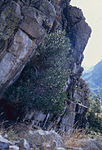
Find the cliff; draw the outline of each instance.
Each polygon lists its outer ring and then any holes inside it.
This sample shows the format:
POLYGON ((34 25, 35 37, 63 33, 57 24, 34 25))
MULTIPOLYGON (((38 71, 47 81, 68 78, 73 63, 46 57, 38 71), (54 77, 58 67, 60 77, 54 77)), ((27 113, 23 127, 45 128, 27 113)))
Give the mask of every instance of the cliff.
MULTIPOLYGON (((0 96, 4 98, 1 99, 2 106, 0 107, 6 108, 7 113, 14 114, 13 119, 24 115, 26 120, 33 120, 33 124, 36 124, 49 129, 54 128, 57 123, 57 128, 60 128, 65 131, 72 127, 75 122, 79 121, 79 117, 81 114, 81 121, 80 126, 83 126, 85 118, 84 118, 87 111, 88 105, 88 92, 81 92, 88 88, 80 78, 83 69, 81 65, 83 58, 83 52, 87 43, 91 33, 91 29, 85 21, 82 11, 78 8, 70 6, 70 1, 68 0, 51 1, 45 0, 2 0, 0 3, 0 70, 0 96), (15 112, 10 111, 14 109, 10 105, 10 103, 13 103, 15 112)), ((6 113, 6 117, 10 119, 8 114, 6 113)))
POLYGON ((85 19, 80 9, 70 6, 68 1, 58 1, 52 2, 52 3, 45 0, 41 2, 40 0, 36 1, 1 1, 0 6, 1 10, 0 25, 0 41, 1 45, 0 56, 0 92, 10 85, 10 84, 14 82, 21 72, 25 65, 34 54, 39 44, 47 33, 57 28, 60 26, 66 30, 71 40, 71 42, 75 52, 74 57, 75 61, 72 65, 72 67, 70 63, 69 69, 70 67, 73 72, 74 76, 80 72, 81 72, 81 68, 80 66, 83 58, 83 54, 82 53, 87 43, 91 30, 90 28, 85 21, 85 19))
POLYGON ((88 96, 89 90, 84 80, 80 78, 83 70, 81 66, 83 58, 83 52, 87 43, 91 33, 91 29, 86 22, 81 9, 70 5, 70 0, 1 0, 0 3, 0 125, 1 129, 0 136, 0 149, 24 149, 31 150, 39 149, 50 150, 80 149, 87 150, 85 149, 94 150, 92 149, 102 150, 100 142, 94 139, 87 139, 81 135, 81 132, 72 127, 85 128, 87 120, 86 119, 86 114, 88 110, 89 104, 88 96), (2 127, 3 125, 8 128, 2 131, 2 127), (79 132, 73 137, 74 132, 79 132), (81 139, 77 139, 80 134, 81 139))

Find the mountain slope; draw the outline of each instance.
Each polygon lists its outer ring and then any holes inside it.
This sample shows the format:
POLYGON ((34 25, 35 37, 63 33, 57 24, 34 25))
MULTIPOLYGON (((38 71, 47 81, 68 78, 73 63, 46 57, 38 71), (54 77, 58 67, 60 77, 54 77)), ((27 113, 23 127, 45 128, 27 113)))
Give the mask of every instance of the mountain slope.
POLYGON ((93 68, 89 69, 86 73, 85 71, 82 76, 83 78, 88 84, 91 90, 96 93, 99 92, 101 93, 101 97, 102 95, 102 59, 100 62, 96 64, 93 68))

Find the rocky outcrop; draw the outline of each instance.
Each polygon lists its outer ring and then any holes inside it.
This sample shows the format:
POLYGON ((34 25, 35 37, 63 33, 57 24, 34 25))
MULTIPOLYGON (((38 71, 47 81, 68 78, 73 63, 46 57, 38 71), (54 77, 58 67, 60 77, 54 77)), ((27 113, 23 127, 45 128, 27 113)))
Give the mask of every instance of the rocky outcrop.
MULTIPOLYGON (((40 114, 42 120, 39 121, 44 128, 46 124, 48 126, 46 128, 50 129, 57 125, 60 128, 65 131, 72 127, 75 122, 79 121, 79 116, 82 114, 80 126, 84 119, 87 109, 88 104, 84 102, 81 98, 80 93, 80 88, 82 84, 80 78, 83 68, 81 67, 81 63, 83 59, 83 52, 86 45, 91 32, 90 28, 86 22, 82 12, 79 8, 73 7, 69 4, 70 0, 51 1, 43 0, 19 0, 5 1, 5 0, 0 3, 1 8, 0 23, 0 41, 1 45, 0 50, 0 96, 4 92, 6 88, 16 81, 23 69, 27 63, 33 57, 32 65, 28 65, 24 70, 21 76, 17 82, 13 86, 8 89, 5 94, 7 99, 10 101, 14 100, 14 106, 23 101, 24 106, 22 110, 24 110, 21 114, 26 112, 26 104, 30 110, 33 105, 33 118, 36 118, 35 109, 41 110, 38 114, 40 114), (43 45, 45 37, 51 37, 47 44, 43 45), (57 29, 64 30, 67 32, 63 35, 62 32, 56 32, 57 29), (54 34, 51 35, 53 32, 57 34, 54 39, 54 34), (43 47, 38 46, 42 43, 43 47), (63 43, 59 44, 57 40, 63 43), (69 115, 66 114, 70 111, 69 115), (73 117, 72 121, 69 120, 73 117), (30 75, 29 72, 29 67, 30 69, 30 75), (34 103, 32 106, 32 101, 34 103), (48 120, 49 124, 47 124, 48 120)), ((87 93, 85 96, 87 97, 87 93)))
POLYGON ((35 149, 42 150, 65 150, 69 149, 78 150, 101 150, 102 148, 102 146, 99 140, 95 139, 84 139, 86 138, 80 139, 76 139, 72 138, 71 141, 66 135, 66 137, 62 135, 62 136, 57 133, 56 132, 52 130, 53 131, 46 131, 40 130, 28 129, 23 135, 21 132, 19 137, 17 134, 17 133, 14 135, 12 135, 14 139, 12 140, 8 133, 4 134, 5 135, 0 135, 0 149, 5 150, 24 150, 37 150, 35 149))
POLYGON ((63 140, 60 135, 59 135, 54 131, 49 131, 51 132, 47 131, 40 130, 36 131, 28 131, 30 132, 26 134, 25 137, 28 142, 29 140, 29 145, 33 145, 33 147, 35 142, 35 149, 37 146, 41 149, 47 149, 49 146, 49 149, 58 149, 59 146, 59 148, 62 147, 64 148, 64 145, 63 140))
POLYGON ((26 121, 31 122, 32 122, 31 124, 35 126, 38 126, 44 129, 50 130, 53 129, 57 131, 60 130, 65 132, 70 131, 70 135, 73 131, 74 126, 75 127, 84 128, 86 125, 87 120, 86 117, 86 112, 88 111, 88 107, 85 106, 81 104, 73 102, 69 102, 68 105, 67 103, 64 111, 63 114, 59 115, 54 121, 54 115, 50 113, 46 114, 41 111, 35 111, 31 112, 33 111, 27 113, 24 119, 25 123, 26 121))
POLYGON ((6 134, 7 137, 5 139, 4 137, 0 135, 0 149, 5 150, 9 149, 10 150, 12 149, 17 150, 21 150, 19 149, 26 150, 34 150, 36 149, 41 150, 39 149, 48 150, 65 150, 64 146, 64 142, 61 136, 54 131, 50 131, 36 130, 37 131, 33 130, 28 130, 25 135, 24 134, 22 138, 17 137, 13 137, 17 140, 15 142, 13 139, 12 143, 9 139, 8 141, 9 136, 6 134))
MULTIPOLYGON (((86 22, 85 24, 85 19, 82 14, 81 10, 75 7, 69 6, 69 1, 52 1, 52 4, 46 0, 41 2, 40 0, 38 1, 16 1, 16 2, 12 0, 11 2, 7 1, 1 1, 1 5, 0 28, 0 41, 1 45, 0 52, 0 94, 7 87, 12 83, 14 82, 21 72, 25 65, 28 61, 32 55, 34 55, 36 49, 46 34, 48 32, 57 27, 59 23, 61 28, 61 14, 62 16, 62 21, 63 27, 67 32, 70 37, 73 46, 76 54, 73 54, 75 58, 75 62, 73 64, 73 70, 74 74, 78 74, 77 73, 81 71, 80 65, 83 57, 82 53, 85 47, 87 42, 90 35, 90 29, 86 22), (60 6, 62 5, 63 7, 60 6)), ((71 84, 67 86, 72 86, 71 84)), ((73 77, 75 78, 76 75, 73 77)), ((69 82, 72 82, 72 78, 71 81, 69 82)))
POLYGON ((88 110, 88 107, 85 106, 78 103, 74 103, 72 102, 68 104, 66 108, 65 112, 61 118, 60 122, 59 123, 60 126, 58 127, 63 131, 70 131, 70 135, 73 131, 73 128, 77 127, 78 128, 85 128, 87 120, 86 118, 86 114, 88 110))
POLYGON ((79 77, 80 77, 83 70, 83 67, 82 69, 81 65, 83 58, 83 52, 90 36, 91 30, 87 23, 85 21, 85 17, 83 15, 82 11, 78 8, 66 5, 63 4, 67 1, 63 2, 62 1, 63 6, 62 15, 62 23, 63 27, 66 31, 68 35, 70 38, 72 45, 72 49, 68 54, 68 58, 72 60, 70 61, 69 59, 68 64, 69 69, 70 67, 71 74, 69 78, 67 83, 67 87, 68 95, 69 99, 74 99, 74 96, 75 88, 79 81, 79 77))
POLYGON ((32 55, 34 55, 35 51, 35 50, 46 34, 46 30, 49 31, 53 25, 53 24, 56 14, 55 10, 52 4, 47 1, 42 6, 43 2, 39 7, 41 6, 41 8, 37 9, 34 7, 26 6, 26 3, 25 3, 18 1, 18 3, 12 0, 13 1, 8 2, 4 1, 1 5, 0 26, 0 41, 1 45, 0 50, 0 94, 2 93, 4 89, 14 82, 21 72, 27 62, 28 62, 32 55), (49 12, 49 15, 46 14, 46 12, 49 12))

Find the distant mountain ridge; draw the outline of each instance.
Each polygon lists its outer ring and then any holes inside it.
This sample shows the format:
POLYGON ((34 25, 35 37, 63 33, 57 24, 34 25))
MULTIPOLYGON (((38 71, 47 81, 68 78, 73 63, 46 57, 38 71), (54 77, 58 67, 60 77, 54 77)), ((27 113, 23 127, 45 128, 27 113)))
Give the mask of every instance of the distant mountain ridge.
POLYGON ((90 68, 88 71, 84 71, 82 77, 88 84, 90 89, 92 89, 90 90, 96 93, 100 92, 102 98, 102 59, 101 61, 97 63, 94 67, 90 68))

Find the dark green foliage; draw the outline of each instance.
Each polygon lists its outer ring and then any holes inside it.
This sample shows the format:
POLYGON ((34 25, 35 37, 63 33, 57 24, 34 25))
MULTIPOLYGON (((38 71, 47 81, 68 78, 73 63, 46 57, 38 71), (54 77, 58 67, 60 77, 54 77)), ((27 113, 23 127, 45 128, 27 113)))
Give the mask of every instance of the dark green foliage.
POLYGON ((5 94, 5 95, 9 100, 10 101, 19 101, 23 103, 24 103, 25 108, 33 108, 38 110, 42 110, 47 113, 50 112, 55 114, 59 114, 63 112, 64 106, 64 100, 67 98, 66 93, 63 89, 64 85, 68 78, 67 59, 67 54, 70 49, 70 43, 69 39, 65 37, 65 33, 61 31, 57 31, 57 32, 49 34, 49 35, 41 45, 40 45, 36 55, 27 65, 23 71, 19 79, 10 87, 8 89, 5 94))
POLYGON ((101 103, 101 99, 99 93, 98 95, 94 95, 91 97, 90 98, 90 105, 89 112, 87 114, 89 126, 90 129, 96 131, 97 132, 101 132, 102 134, 102 114, 101 103))

